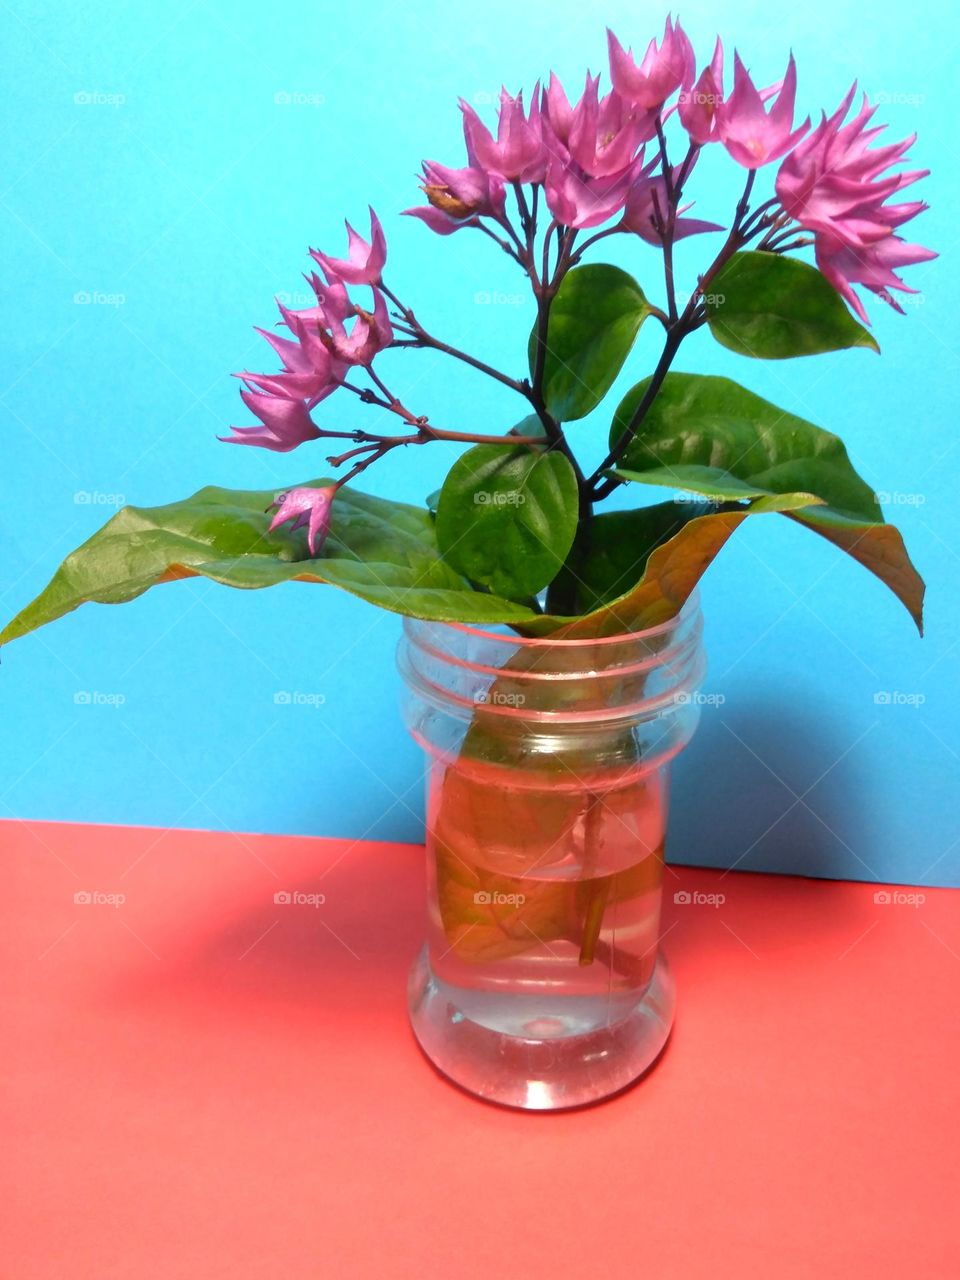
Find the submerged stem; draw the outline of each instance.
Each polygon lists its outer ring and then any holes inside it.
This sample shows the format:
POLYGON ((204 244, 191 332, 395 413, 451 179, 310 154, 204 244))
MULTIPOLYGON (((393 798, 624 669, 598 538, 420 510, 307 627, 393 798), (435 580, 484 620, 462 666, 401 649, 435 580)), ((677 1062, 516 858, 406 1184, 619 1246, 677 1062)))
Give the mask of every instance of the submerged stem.
POLYGON ((582 862, 583 878, 590 886, 585 910, 578 964, 585 966, 592 965, 601 930, 611 884, 610 876, 594 879, 600 854, 603 800, 594 793, 589 798, 584 818, 583 855, 582 862))

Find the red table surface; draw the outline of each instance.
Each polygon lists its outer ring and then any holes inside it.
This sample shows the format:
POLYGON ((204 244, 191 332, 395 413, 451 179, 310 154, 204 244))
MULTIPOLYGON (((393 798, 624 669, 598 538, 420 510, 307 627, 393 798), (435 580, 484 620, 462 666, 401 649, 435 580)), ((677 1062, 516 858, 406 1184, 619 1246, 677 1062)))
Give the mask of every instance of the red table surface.
POLYGON ((682 868, 669 872, 664 942, 680 988, 677 1024, 663 1058, 637 1087, 600 1107, 551 1116, 508 1112, 476 1101, 441 1080, 418 1051, 406 1022, 405 979, 423 927, 422 851, 380 843, 7 821, 0 824, 5 1098, 2 1280, 355 1277, 764 1277, 894 1276, 914 1280, 959 1276, 957 1075, 960 893, 926 888, 920 903, 874 901, 878 886, 682 868), (274 902, 281 891, 325 895, 323 905, 274 902), (725 895, 721 905, 672 901, 681 892, 725 895))

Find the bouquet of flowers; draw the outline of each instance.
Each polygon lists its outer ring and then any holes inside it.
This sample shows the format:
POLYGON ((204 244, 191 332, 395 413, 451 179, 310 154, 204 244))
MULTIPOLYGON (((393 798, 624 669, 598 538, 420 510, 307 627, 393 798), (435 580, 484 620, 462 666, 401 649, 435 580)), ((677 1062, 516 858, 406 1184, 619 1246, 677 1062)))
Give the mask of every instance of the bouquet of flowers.
POLYGON ((211 488, 159 508, 126 507, 66 560, 44 592, 5 627, 0 640, 10 641, 88 601, 123 602, 160 583, 198 574, 233 587, 258 588, 293 580, 331 583, 386 609, 425 619, 508 624, 524 635, 586 635, 628 631, 674 615, 733 530, 750 515, 777 512, 823 536, 886 582, 921 626, 922 582, 838 436, 770 403, 734 381, 674 369, 684 339, 705 326, 723 347, 766 361, 850 348, 878 351, 857 286, 898 310, 899 268, 936 256, 899 233, 926 205, 901 194, 927 171, 900 168, 913 139, 881 145, 872 105, 853 88, 817 125, 795 119, 797 72, 791 55, 781 83, 759 88, 736 53, 730 92, 722 42, 701 69, 681 23, 669 20, 639 60, 609 32, 610 90, 591 74, 574 103, 554 74, 528 98, 502 91, 495 133, 462 101, 466 164, 423 163, 424 206, 405 210, 437 235, 477 234, 514 261, 536 302, 536 322, 516 366, 506 372, 436 336, 388 284, 386 235, 372 209, 368 240, 348 225, 347 257, 311 250, 314 305, 298 311, 279 304, 281 327, 261 331, 283 367, 276 372, 240 372, 242 403, 259 422, 232 428, 229 443, 286 452, 317 440, 340 451, 327 457, 333 478, 294 484, 281 494, 211 488), (441 427, 395 388, 390 351, 431 348, 514 390, 520 421, 491 434, 465 422, 441 427), (364 495, 353 482, 398 448, 452 443, 472 446, 454 462, 441 489, 420 507, 364 495), (664 331, 660 357, 611 412, 607 456, 587 475, 574 450, 576 423, 599 407, 647 322, 664 331), (692 216, 689 195, 703 148, 721 147, 744 174, 743 193, 724 226, 692 216), (662 289, 596 257, 637 236, 649 244, 659 260, 662 289), (674 276, 674 245, 692 235, 714 243, 701 273, 681 291, 674 276), (670 500, 604 513, 600 504, 622 486, 672 490, 670 500), (339 429, 336 406, 349 394, 380 416, 375 429, 339 429), (774 176, 759 193, 757 177, 774 176))

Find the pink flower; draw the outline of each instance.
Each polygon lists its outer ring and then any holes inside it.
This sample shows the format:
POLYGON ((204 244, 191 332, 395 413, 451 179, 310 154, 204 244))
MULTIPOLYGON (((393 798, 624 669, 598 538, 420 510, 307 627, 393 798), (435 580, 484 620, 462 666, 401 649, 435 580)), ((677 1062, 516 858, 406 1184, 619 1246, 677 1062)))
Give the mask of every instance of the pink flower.
POLYGON ((864 97, 860 112, 845 126, 840 127, 856 92, 855 83, 831 118, 824 117, 817 129, 784 160, 776 178, 776 190, 784 209, 804 227, 852 245, 866 245, 890 235, 893 228, 927 208, 922 201, 887 207, 883 202, 899 190, 927 175, 926 169, 880 177, 884 170, 899 162, 916 139, 914 135, 896 144, 871 149, 868 144, 881 132, 881 128, 865 129, 875 111, 864 97))
MULTIPOLYGON (((566 146, 574 118, 574 110, 558 77, 551 71, 547 87, 541 91, 541 120, 548 124, 556 140, 566 146)), ((589 74, 586 81, 590 83, 589 74)))
POLYGON ((351 314, 353 305, 344 284, 340 281, 324 282, 314 271, 309 276, 304 273, 304 278, 311 287, 316 297, 316 306, 297 311, 289 311, 278 301, 278 306, 285 322, 292 330, 315 323, 327 328, 333 318, 343 319, 351 314))
POLYGON ((465 226, 476 226, 480 217, 490 217, 498 221, 503 219, 505 200, 505 189, 502 180, 473 165, 459 169, 450 168, 431 161, 424 161, 422 189, 429 202, 428 206, 412 208, 404 211, 405 215, 418 217, 439 234, 449 234, 465 226))
MULTIPOLYGON (((584 94, 571 112, 565 138, 557 138, 589 178, 604 178, 620 172, 633 161, 640 146, 655 135, 655 112, 636 112, 615 90, 599 100, 599 77, 587 76, 584 94)), ((562 105, 558 104, 556 114, 563 120, 564 114, 562 105)), ((552 114, 548 126, 552 128, 552 114)))
POLYGON ((560 81, 552 74, 542 97, 542 134, 549 156, 544 185, 546 203, 558 222, 577 229, 593 227, 609 219, 622 209, 630 185, 643 170, 643 142, 656 132, 652 114, 634 111, 615 91, 599 99, 599 77, 587 76, 582 98, 572 108, 560 81))
POLYGON ((307 440, 319 438, 322 434, 313 422, 303 400, 244 389, 240 393, 245 405, 261 420, 262 426, 232 427, 233 437, 218 437, 225 442, 244 445, 253 445, 279 452, 288 452, 307 440))
POLYGON ((329 531, 332 504, 338 486, 329 485, 317 488, 306 487, 294 488, 278 496, 271 505, 278 508, 269 526, 270 533, 288 521, 293 521, 292 529, 296 530, 306 525, 308 529, 308 545, 311 556, 315 557, 329 531))
POLYGON ((608 220, 623 208, 631 184, 642 170, 642 157, 622 171, 600 178, 593 178, 582 174, 560 156, 551 161, 546 177, 544 189, 546 201, 551 213, 563 225, 580 229, 596 226, 608 220))
POLYGON ((371 239, 368 243, 346 222, 349 245, 347 260, 333 258, 311 249, 311 255, 318 263, 330 282, 339 281, 354 284, 365 284, 374 285, 379 283, 386 258, 386 243, 381 225, 374 211, 370 207, 371 239))
POLYGON ((271 344, 283 362, 283 370, 275 375, 243 371, 234 375, 246 383, 274 396, 305 400, 310 409, 334 391, 343 372, 343 365, 336 362, 318 339, 314 339, 310 348, 298 342, 258 328, 259 333, 271 344))
POLYGON ((522 94, 512 97, 502 88, 496 141, 482 122, 473 107, 461 99, 460 105, 464 118, 464 129, 469 151, 479 168, 506 181, 534 182, 543 181, 547 158, 542 136, 539 100, 540 96, 538 85, 534 90, 529 116, 524 113, 522 94))
POLYGON ((711 64, 706 67, 692 88, 682 90, 679 99, 678 110, 681 121, 692 142, 701 145, 718 140, 717 121, 717 110, 723 100, 723 46, 718 36, 711 64))
POLYGON ((268 341, 281 360, 284 369, 278 374, 266 374, 243 371, 235 376, 271 395, 305 400, 309 409, 332 392, 342 378, 345 368, 344 362, 335 359, 322 335, 324 329, 353 313, 353 306, 342 284, 325 285, 314 272, 308 279, 317 297, 317 306, 299 311, 289 309, 278 301, 278 308, 291 337, 260 329, 256 330, 268 341))
POLYGON ((394 334, 390 323, 385 296, 374 287, 374 309, 373 314, 357 306, 352 309, 356 319, 351 332, 347 333, 342 321, 334 319, 329 335, 323 335, 322 339, 328 346, 333 356, 346 364, 369 366, 377 353, 392 343, 394 334))
POLYGON ((748 169, 754 170, 780 157, 794 146, 810 127, 809 117, 797 129, 793 130, 796 89, 796 65, 791 54, 782 86, 769 113, 765 111, 763 95, 754 85, 739 56, 735 53, 734 88, 730 96, 717 105, 716 126, 720 138, 732 158, 748 169))
MULTIPOLYGON (((717 111, 724 100, 723 84, 724 54, 722 43, 718 36, 712 59, 692 88, 682 88, 678 101, 678 110, 681 120, 692 142, 699 146, 720 140, 717 124, 717 111)), ((782 89, 783 81, 779 81, 759 91, 760 100, 765 103, 782 89)))
POLYGON ((886 169, 903 160, 916 135, 890 145, 871 148, 870 144, 882 131, 882 127, 866 128, 875 113, 865 95, 859 113, 843 126, 856 91, 855 83, 831 117, 824 116, 816 130, 785 159, 777 175, 776 191, 786 212, 815 235, 816 260, 823 273, 865 321, 867 315, 851 286, 855 283, 865 286, 898 311, 903 311, 890 291, 916 292, 903 284, 894 269, 935 258, 935 252, 903 241, 893 231, 927 208, 922 200, 887 205, 887 199, 927 174, 925 169, 883 176, 886 169))
POLYGON ((938 256, 935 252, 921 246, 907 243, 897 236, 889 235, 866 246, 852 247, 822 232, 816 236, 816 261, 821 272, 847 301, 862 320, 867 322, 867 313, 852 287, 854 283, 862 284, 903 315, 903 310, 891 293, 891 289, 909 293, 918 292, 905 285, 895 273, 895 269, 933 259, 938 256))
MULTIPOLYGON (((662 244, 662 232, 658 229, 666 219, 668 208, 668 201, 663 175, 642 177, 631 186, 627 197, 622 224, 627 229, 634 232, 647 242, 656 245, 662 244)), ((678 208, 673 231, 673 240, 678 240, 694 234, 723 230, 723 226, 698 219, 680 217, 693 205, 689 203, 678 208)), ((673 172, 674 182, 678 177, 681 169, 678 165, 673 172)))
POLYGON ((466 227, 475 227, 480 225, 478 216, 469 216, 465 218, 458 219, 432 205, 412 207, 401 211, 401 216, 410 216, 418 218, 434 232, 441 235, 449 235, 466 227))
POLYGON ((695 55, 689 40, 678 22, 674 25, 668 15, 662 42, 658 48, 656 40, 651 40, 640 66, 633 60, 632 49, 625 52, 613 32, 607 29, 611 80, 615 90, 629 102, 644 109, 659 110, 674 90, 692 83, 695 73, 695 55))

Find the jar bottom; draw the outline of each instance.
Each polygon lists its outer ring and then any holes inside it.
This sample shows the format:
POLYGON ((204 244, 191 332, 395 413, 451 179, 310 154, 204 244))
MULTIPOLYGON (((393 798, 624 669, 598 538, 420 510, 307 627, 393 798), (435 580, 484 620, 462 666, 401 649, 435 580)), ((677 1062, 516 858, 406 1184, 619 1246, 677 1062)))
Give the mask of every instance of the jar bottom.
POLYGON ((409 1008, 412 1027, 423 1052, 441 1073, 474 1096, 505 1106, 528 1110, 550 1111, 582 1106, 613 1095, 634 1082, 656 1061, 670 1035, 675 1005, 674 985, 663 956, 659 956, 649 985, 625 1014, 619 1007, 614 1020, 597 1025, 597 1018, 583 1017, 587 1012, 569 1001, 570 1010, 540 1007, 527 1011, 522 1008, 531 997, 517 995, 507 999, 519 1002, 516 1025, 521 1034, 504 1032, 475 1020, 464 1007, 461 990, 438 979, 430 967, 428 951, 425 946, 412 967, 409 982, 409 1008))

